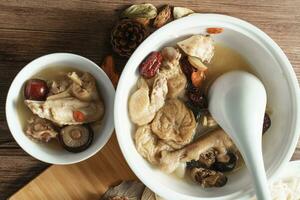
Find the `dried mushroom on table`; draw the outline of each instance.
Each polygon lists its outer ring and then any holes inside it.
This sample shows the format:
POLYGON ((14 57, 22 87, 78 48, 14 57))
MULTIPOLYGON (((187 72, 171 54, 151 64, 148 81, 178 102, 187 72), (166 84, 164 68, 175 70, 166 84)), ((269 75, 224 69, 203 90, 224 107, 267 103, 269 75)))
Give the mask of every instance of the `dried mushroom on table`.
POLYGON ((101 200, 140 200, 144 191, 145 187, 141 182, 137 181, 123 181, 122 183, 114 187, 109 188, 101 198, 101 200))
POLYGON ((101 200, 159 200, 160 198, 153 192, 148 188, 144 186, 141 182, 137 181, 123 181, 118 185, 114 187, 109 188, 100 199, 101 200))
POLYGON ((187 8, 179 7, 174 7, 170 5, 164 5, 157 9, 155 6, 150 3, 143 3, 141 4, 134 4, 123 10, 120 15, 119 21, 117 21, 111 33, 111 43, 113 51, 117 53, 120 57, 129 57, 139 45, 150 33, 163 26, 169 22, 173 19, 177 19, 189 15, 195 12, 187 8))

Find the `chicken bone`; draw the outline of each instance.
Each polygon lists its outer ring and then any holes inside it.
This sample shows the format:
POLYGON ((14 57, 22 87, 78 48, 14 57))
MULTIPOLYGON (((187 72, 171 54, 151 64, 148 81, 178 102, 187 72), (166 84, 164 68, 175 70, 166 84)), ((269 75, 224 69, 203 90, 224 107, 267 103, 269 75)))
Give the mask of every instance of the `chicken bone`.
POLYGON ((160 168, 167 173, 172 173, 178 167, 180 163, 184 163, 188 162, 192 160, 198 160, 201 154, 206 152, 211 149, 215 149, 221 155, 225 155, 229 151, 236 148, 233 142, 229 136, 221 129, 208 133, 199 138, 193 143, 186 146, 181 149, 173 151, 165 151, 161 152, 161 156, 159 164, 160 168))

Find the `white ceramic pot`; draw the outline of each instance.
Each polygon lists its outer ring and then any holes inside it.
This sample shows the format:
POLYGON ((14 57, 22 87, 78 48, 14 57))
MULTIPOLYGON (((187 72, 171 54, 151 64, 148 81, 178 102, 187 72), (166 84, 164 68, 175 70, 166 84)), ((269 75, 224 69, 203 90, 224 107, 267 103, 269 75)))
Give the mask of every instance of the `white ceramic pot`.
POLYGON ((113 131, 113 104, 115 92, 114 88, 110 80, 102 69, 93 62, 81 56, 68 53, 54 53, 37 58, 25 66, 17 75, 13 81, 8 92, 6 103, 6 117, 9 128, 13 136, 19 145, 30 155, 44 162, 55 164, 67 164, 76 163, 90 157, 99 151, 106 143, 110 137, 113 131), (26 81, 39 72, 44 69, 59 66, 66 66, 91 73, 95 78, 97 82, 97 86, 101 94, 105 107, 105 114, 102 120, 101 128, 100 126, 94 133, 94 138, 91 146, 82 152, 78 153, 72 153, 67 151, 62 148, 51 148, 46 144, 38 143, 33 141, 26 136, 18 116, 17 103, 19 95, 23 95, 23 86, 26 81))
POLYGON ((300 133, 299 126, 299 102, 299 87, 295 74, 291 65, 284 53, 276 43, 262 31, 256 27, 244 21, 232 17, 215 14, 195 14, 190 16, 174 21, 161 28, 148 37, 138 48, 130 58, 120 78, 116 94, 115 105, 115 125, 118 141, 125 158, 131 168, 140 180, 146 184, 154 192, 168 200, 201 200, 205 199, 218 200, 247 199, 253 196, 254 192, 250 177, 246 167, 237 172, 230 175, 228 183, 223 188, 217 188, 203 189, 198 185, 186 182, 169 175, 163 173, 151 165, 139 155, 135 147, 133 139, 134 127, 129 118, 128 111, 128 99, 138 78, 138 67, 141 62, 151 51, 158 50, 167 45, 173 44, 181 39, 193 34, 205 33, 206 28, 211 27, 220 27, 224 28, 224 33, 212 36, 217 42, 221 42, 243 55, 252 66, 260 79, 266 87, 268 99, 268 104, 272 111, 271 119, 272 121, 272 126, 265 135, 263 141, 263 152, 265 165, 269 179, 274 179, 282 168, 288 163, 294 151, 300 133))

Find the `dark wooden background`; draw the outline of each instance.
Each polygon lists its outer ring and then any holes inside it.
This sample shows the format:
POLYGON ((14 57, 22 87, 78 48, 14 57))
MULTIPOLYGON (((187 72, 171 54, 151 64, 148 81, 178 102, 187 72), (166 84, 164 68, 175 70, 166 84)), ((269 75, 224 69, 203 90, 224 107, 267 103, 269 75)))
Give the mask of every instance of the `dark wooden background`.
MULTIPOLYGON (((128 5, 140 1, 88 0, 13 0, 9 1, 0 0, 0 116, 0 199, 5 199, 50 165, 48 165, 28 156, 15 142, 8 129, 5 118, 5 101, 7 92, 11 82, 20 69, 33 59, 42 55, 55 52, 70 52, 82 55, 100 64, 104 56, 110 52, 109 37, 111 29, 118 16, 119 11, 128 5)), ((245 0, 203 0, 187 1, 183 0, 173 1, 156 1, 150 1, 156 5, 168 4, 188 7, 196 11, 205 13, 212 12, 230 15, 244 19, 259 27, 273 38, 289 57, 299 80, 300 76, 300 0, 255 0, 251 1, 245 0)), ((300 145, 299 145, 292 159, 300 159, 300 145)), ((117 64, 121 68, 125 62, 121 60, 117 64)))

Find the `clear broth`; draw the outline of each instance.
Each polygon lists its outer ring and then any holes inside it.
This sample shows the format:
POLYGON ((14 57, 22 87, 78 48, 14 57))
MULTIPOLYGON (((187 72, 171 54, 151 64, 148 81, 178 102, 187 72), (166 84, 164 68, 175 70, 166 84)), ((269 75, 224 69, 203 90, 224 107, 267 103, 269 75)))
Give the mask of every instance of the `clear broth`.
MULTIPOLYGON (((210 63, 208 64, 207 65, 208 69, 206 75, 206 81, 205 79, 204 85, 205 93, 207 94, 209 89, 212 84, 218 77, 227 72, 235 70, 241 70, 246 71, 250 73, 255 74, 255 73, 252 68, 248 61, 241 55, 236 51, 232 49, 221 43, 217 43, 216 45, 215 43, 215 52, 213 57, 210 63)), ((242 168, 244 165, 244 161, 240 153, 238 153, 238 157, 237 161, 236 166, 233 171, 225 173, 226 174, 230 174, 235 172, 242 168)), ((186 174, 184 178, 187 182, 193 183, 189 175, 186 174)), ((205 131, 201 132, 201 128, 199 131, 199 135, 206 134, 210 134, 208 133, 212 131, 205 131)), ((173 175, 177 176, 176 173, 173 175)))
POLYGON ((216 45, 215 43, 215 52, 213 57, 210 63, 208 64, 207 65, 208 69, 206 75, 206 80, 204 83, 204 87, 206 91, 207 92, 209 88, 216 79, 221 75, 227 72, 235 70, 241 70, 246 71, 250 73, 255 74, 248 61, 241 55, 236 51, 228 47, 221 43, 217 43, 216 45))
MULTIPOLYGON (((30 78, 36 78, 44 80, 47 82, 47 80, 60 80, 65 78, 66 73, 71 72, 83 73, 81 71, 68 66, 54 66, 46 69, 42 70, 30 78)), ((25 135, 26 126, 28 122, 28 118, 29 119, 35 115, 31 112, 31 111, 24 103, 25 98, 24 95, 24 90, 25 84, 27 80, 25 80, 23 85, 22 90, 17 101, 16 107, 17 106, 18 117, 25 135)), ((56 140, 50 140, 46 145, 50 148, 61 148, 61 147, 56 140)))

